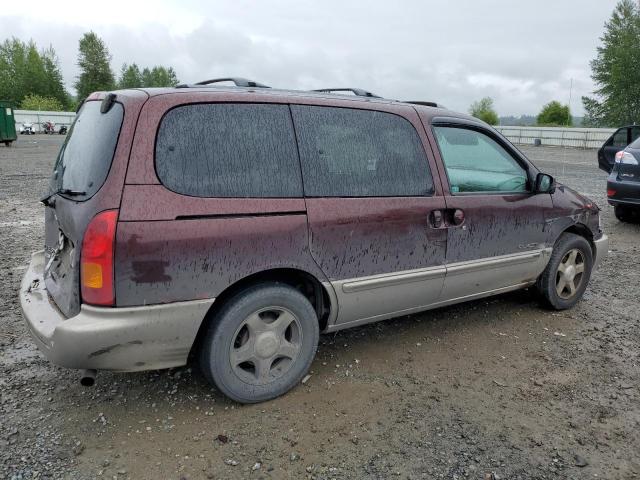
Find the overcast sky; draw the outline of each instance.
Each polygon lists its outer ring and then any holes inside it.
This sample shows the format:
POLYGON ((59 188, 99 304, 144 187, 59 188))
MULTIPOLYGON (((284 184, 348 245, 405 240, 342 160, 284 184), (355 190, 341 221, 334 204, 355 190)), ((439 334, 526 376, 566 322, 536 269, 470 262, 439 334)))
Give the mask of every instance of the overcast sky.
POLYGON ((499 115, 537 114, 543 104, 555 99, 568 103, 571 78, 573 78, 572 113, 583 114, 580 97, 593 91, 588 62, 594 58, 605 23, 615 6, 617 0, 408 0, 404 1, 218 0, 157 0, 144 7, 143 2, 112 0, 100 2, 68 0, 59 1, 5 1, 0 9, 0 40, 13 35, 27 41, 30 37, 42 47, 52 44, 59 56, 64 77, 70 91, 78 71, 76 64, 78 41, 84 31, 93 30, 105 41, 112 56, 112 68, 118 73, 123 62, 147 66, 159 64, 174 67, 180 80, 190 82, 223 76, 243 76, 275 87, 303 89, 356 85, 389 98, 438 101, 457 111, 467 111, 471 102, 485 96, 493 96, 499 115))

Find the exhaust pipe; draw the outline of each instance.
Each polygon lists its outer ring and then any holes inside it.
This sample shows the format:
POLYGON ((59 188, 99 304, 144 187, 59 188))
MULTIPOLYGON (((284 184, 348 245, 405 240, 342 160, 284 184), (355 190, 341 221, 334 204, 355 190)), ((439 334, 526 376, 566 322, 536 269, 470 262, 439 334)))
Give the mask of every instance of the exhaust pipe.
POLYGON ((90 387, 94 385, 97 372, 95 369, 86 369, 81 371, 80 380, 81 385, 86 387, 90 387))

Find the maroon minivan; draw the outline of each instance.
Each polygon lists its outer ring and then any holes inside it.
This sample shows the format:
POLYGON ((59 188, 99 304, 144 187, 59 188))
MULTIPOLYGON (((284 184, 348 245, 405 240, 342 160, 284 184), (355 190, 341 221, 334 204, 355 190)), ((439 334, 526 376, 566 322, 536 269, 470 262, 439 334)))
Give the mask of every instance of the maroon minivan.
POLYGON ((53 363, 84 370, 84 383, 91 384, 96 369, 131 371, 181 366, 194 354, 207 378, 228 396, 240 402, 258 402, 279 396, 295 386, 308 371, 317 347, 319 334, 536 285, 546 303, 554 309, 570 308, 580 299, 596 266, 607 253, 607 237, 601 230, 598 206, 537 169, 499 133, 481 121, 425 102, 402 102, 381 98, 359 89, 309 92, 276 90, 242 79, 232 79, 236 86, 222 86, 217 80, 167 89, 128 90, 92 94, 84 103, 57 158, 45 204, 46 237, 44 250, 34 253, 19 294, 25 318, 36 344, 53 363))

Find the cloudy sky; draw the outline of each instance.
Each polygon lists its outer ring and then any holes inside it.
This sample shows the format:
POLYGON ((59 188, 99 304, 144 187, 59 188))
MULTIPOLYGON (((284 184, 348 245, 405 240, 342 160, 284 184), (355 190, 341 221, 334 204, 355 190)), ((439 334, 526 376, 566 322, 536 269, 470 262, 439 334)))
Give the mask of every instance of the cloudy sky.
POLYGON ((537 114, 543 104, 555 99, 568 103, 573 78, 572 111, 579 115, 583 113, 580 97, 593 91, 589 63, 595 54, 603 28, 617 0, 402 0, 398 1, 300 0, 158 0, 147 2, 112 0, 105 2, 67 0, 61 1, 5 2, 0 11, 0 41, 9 36, 35 40, 39 46, 53 45, 60 58, 63 73, 70 90, 78 72, 76 64, 78 40, 84 31, 92 30, 102 37, 112 54, 112 68, 118 73, 123 62, 147 66, 158 64, 175 67, 180 80, 191 82, 222 76, 243 76, 277 87, 303 89, 356 85, 389 98, 438 101, 457 111, 467 111, 471 102, 485 96, 492 96, 500 115, 537 114))

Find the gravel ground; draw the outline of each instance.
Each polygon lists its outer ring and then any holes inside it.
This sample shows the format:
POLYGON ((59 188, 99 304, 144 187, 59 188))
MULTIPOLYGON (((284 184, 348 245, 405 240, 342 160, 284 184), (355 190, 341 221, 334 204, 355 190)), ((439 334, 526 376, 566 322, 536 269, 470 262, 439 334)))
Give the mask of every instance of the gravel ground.
POLYGON ((611 239, 610 252, 577 308, 557 314, 540 307, 533 291, 523 291, 323 336, 310 380, 282 398, 255 406, 238 406, 207 385, 195 367, 132 374, 99 373, 95 388, 80 387, 77 373, 50 365, 33 345, 22 322, 17 293, 30 253, 43 247, 43 208, 36 203, 44 188, 62 137, 21 137, 14 148, 0 147, 0 326, 0 477, 14 479, 51 478, 184 479, 219 478, 522 479, 640 478, 640 300, 636 292, 640 279, 639 225, 619 224, 605 200, 605 175, 596 168, 595 151, 536 148, 523 149, 542 168, 595 200, 603 209, 605 228, 611 239))

